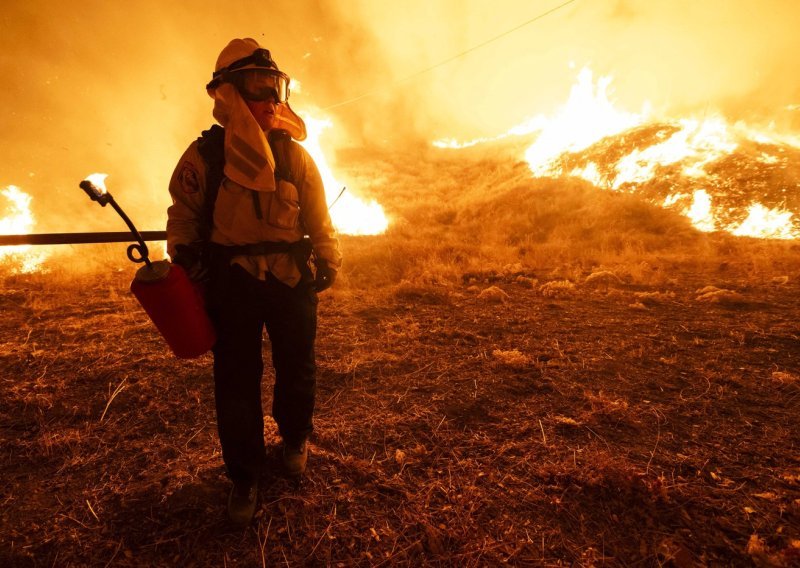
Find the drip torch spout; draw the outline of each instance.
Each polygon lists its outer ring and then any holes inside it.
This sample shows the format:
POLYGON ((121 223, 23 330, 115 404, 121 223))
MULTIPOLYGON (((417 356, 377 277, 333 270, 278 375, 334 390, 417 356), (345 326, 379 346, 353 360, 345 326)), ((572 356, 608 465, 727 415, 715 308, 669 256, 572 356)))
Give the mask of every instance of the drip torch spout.
POLYGON ((151 262, 149 259, 149 251, 141 235, 127 215, 116 202, 111 194, 101 189, 90 180, 86 179, 80 182, 79 187, 84 190, 91 199, 98 202, 104 208, 106 204, 110 204, 126 223, 132 234, 138 242, 128 246, 126 253, 131 262, 138 263, 144 262, 147 267, 151 267, 151 262))
POLYGON ((111 195, 101 189, 91 181, 87 179, 80 182, 79 187, 84 190, 91 199, 98 202, 103 207, 108 203, 111 198, 111 195))

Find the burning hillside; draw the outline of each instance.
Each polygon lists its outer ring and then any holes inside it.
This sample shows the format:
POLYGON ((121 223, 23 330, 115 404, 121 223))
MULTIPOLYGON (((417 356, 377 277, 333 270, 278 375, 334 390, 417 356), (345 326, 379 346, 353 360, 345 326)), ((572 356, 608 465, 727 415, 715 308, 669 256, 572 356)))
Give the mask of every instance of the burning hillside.
POLYGON ((726 129, 724 121, 716 120, 711 125, 687 121, 680 123, 656 122, 633 128, 616 135, 607 137, 578 152, 567 152, 534 169, 536 174, 542 176, 557 176, 566 175, 583 178, 600 188, 633 193, 648 201, 686 214, 700 230, 723 230, 735 235, 772 238, 800 238, 800 191, 800 146, 726 129), (709 129, 717 140, 709 140, 709 129))
POLYGON ((553 116, 537 116, 496 137, 461 143, 452 140, 433 142, 437 147, 458 149, 535 132, 535 140, 524 154, 534 176, 551 178, 574 177, 585 179, 599 188, 634 194, 649 202, 685 214, 701 231, 724 231, 739 236, 786 239, 800 238, 800 139, 796 136, 779 134, 770 129, 755 129, 743 123, 730 124, 721 116, 698 119, 651 120, 648 102, 638 114, 619 109, 610 101, 608 93, 612 77, 599 77, 595 83, 590 69, 584 68, 579 74, 567 100, 553 116))

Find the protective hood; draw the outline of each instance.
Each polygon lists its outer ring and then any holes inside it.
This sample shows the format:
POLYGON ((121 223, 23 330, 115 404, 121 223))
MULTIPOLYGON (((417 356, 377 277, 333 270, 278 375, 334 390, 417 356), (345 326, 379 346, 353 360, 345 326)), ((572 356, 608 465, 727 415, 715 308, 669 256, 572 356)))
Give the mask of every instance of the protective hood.
POLYGON ((232 83, 222 83, 213 90, 214 104, 213 116, 225 129, 224 151, 225 157, 224 173, 227 178, 244 187, 258 191, 272 191, 276 190, 275 179, 275 160, 266 136, 232 83))

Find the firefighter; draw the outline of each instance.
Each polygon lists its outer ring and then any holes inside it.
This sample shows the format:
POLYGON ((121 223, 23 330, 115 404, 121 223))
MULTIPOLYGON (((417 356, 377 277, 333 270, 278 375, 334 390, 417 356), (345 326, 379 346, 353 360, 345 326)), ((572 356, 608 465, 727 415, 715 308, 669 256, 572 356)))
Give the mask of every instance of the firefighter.
POLYGON ((182 266, 193 280, 206 280, 208 309, 217 332, 213 367, 218 430, 226 471, 232 483, 227 512, 235 523, 247 525, 256 510, 259 477, 266 463, 261 387, 263 370, 262 335, 265 327, 270 341, 275 375, 272 410, 282 441, 282 462, 288 476, 301 476, 306 469, 308 436, 312 433, 316 383, 315 350, 318 293, 333 285, 342 259, 328 212, 320 174, 311 156, 296 141, 306 138, 305 123, 289 107, 289 77, 278 68, 269 51, 250 38, 232 40, 220 53, 207 92, 214 100, 213 116, 219 122, 190 145, 175 168, 169 187, 173 203, 168 209, 167 250, 173 262, 182 266))

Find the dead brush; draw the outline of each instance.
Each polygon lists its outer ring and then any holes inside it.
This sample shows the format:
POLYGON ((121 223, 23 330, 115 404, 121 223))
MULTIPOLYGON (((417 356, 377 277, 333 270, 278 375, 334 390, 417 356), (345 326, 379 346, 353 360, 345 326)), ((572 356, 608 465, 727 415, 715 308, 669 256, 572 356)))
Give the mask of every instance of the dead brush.
POLYGON ((676 296, 674 292, 671 291, 667 292, 653 291, 655 292, 636 292, 634 295, 636 301, 646 306, 651 306, 663 304, 674 301, 676 296))
POLYGON ((393 287, 392 291, 394 298, 401 301, 408 302, 416 302, 430 304, 447 304, 450 300, 450 294, 448 289, 433 285, 419 284, 405 279, 393 287))
POLYGON ((560 280, 556 281, 550 281, 540 286, 538 290, 541 295, 548 298, 568 296, 572 295, 575 291, 575 286, 573 282, 566 280, 560 280))
POLYGON ((513 368, 523 369, 529 367, 532 363, 532 358, 528 355, 523 353, 517 349, 504 350, 498 349, 492 350, 492 355, 501 366, 507 366, 513 368))
POLYGON ((534 278, 527 277, 523 275, 518 275, 514 280, 515 283, 525 288, 532 289, 536 288, 538 284, 538 279, 534 278))
POLYGON ((741 294, 731 290, 718 288, 714 286, 707 286, 694 292, 697 294, 695 300, 699 302, 735 306, 746 304, 748 300, 741 294))
POLYGON ((607 291, 609 287, 621 285, 623 283, 620 277, 610 270, 598 270, 588 275, 583 281, 582 285, 599 289, 605 290, 607 291))
POLYGON ((629 410, 629 404, 626 399, 609 396, 601 390, 595 393, 590 391, 584 391, 583 395, 585 400, 589 406, 586 417, 588 419, 599 417, 606 420, 612 420, 616 421, 632 419, 629 410))
POLYGON ((656 287, 674 284, 675 274, 664 268, 664 261, 661 259, 639 260, 632 258, 629 261, 621 265, 620 270, 622 275, 630 280, 632 283, 656 287))
POLYGON ((478 299, 487 303, 495 303, 499 304, 507 302, 511 297, 502 289, 496 286, 491 286, 479 292, 478 299))
POLYGON ((399 340, 405 341, 418 339, 421 334, 421 330, 419 322, 415 321, 411 318, 397 318, 381 325, 382 330, 386 337, 388 342, 393 343, 399 340))
MULTIPOLYGON (((561 497, 560 506, 567 512, 576 508, 578 501, 603 515, 613 517, 630 508, 642 512, 670 501, 669 491, 662 478, 648 474, 622 459, 609 448, 598 448, 591 451, 575 452, 569 457, 565 456, 560 463, 547 464, 544 469, 551 477, 568 486, 570 490, 561 497)), ((634 521, 627 529, 639 530, 634 521)), ((631 524, 631 518, 626 521, 631 524)))

